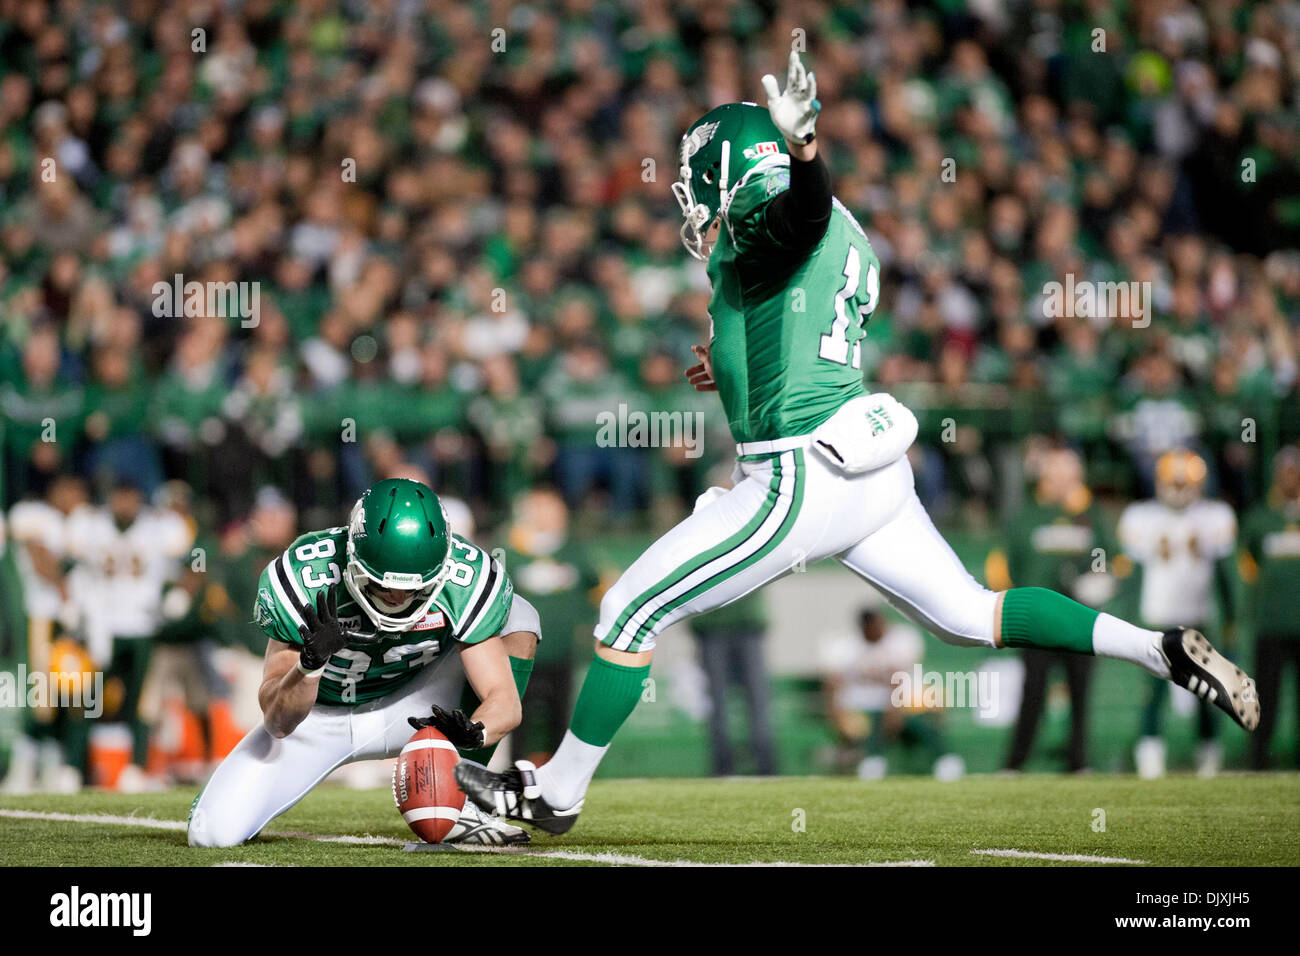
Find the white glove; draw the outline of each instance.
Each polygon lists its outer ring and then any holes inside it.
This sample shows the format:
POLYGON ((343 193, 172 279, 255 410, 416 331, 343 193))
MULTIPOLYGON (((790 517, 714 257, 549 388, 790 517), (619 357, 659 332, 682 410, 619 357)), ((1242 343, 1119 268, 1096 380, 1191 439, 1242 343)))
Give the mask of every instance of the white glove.
POLYGON ((816 85, 815 74, 806 72, 797 52, 791 51, 785 93, 780 92, 776 78, 771 74, 764 75, 761 81, 768 98, 768 107, 773 122, 788 142, 799 144, 810 143, 814 136, 814 125, 821 106, 816 97, 816 85))

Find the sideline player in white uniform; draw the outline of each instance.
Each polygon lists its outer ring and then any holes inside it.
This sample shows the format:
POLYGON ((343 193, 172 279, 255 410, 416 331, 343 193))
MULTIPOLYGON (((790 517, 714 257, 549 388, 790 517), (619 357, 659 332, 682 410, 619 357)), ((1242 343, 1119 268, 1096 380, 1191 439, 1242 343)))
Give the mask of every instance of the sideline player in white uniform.
MULTIPOLYGON (((1236 547, 1236 517, 1230 506, 1221 501, 1202 498, 1208 469, 1202 457, 1182 449, 1167 452, 1158 459, 1155 471, 1156 498, 1130 504, 1122 514, 1117 531, 1124 550, 1142 570, 1140 614, 1143 625, 1162 630, 1184 623, 1203 629, 1211 620, 1216 590, 1226 626, 1234 618, 1229 564, 1236 547)), ((1168 682, 1152 680, 1151 697, 1144 710, 1141 735, 1134 754, 1139 775, 1148 779, 1163 776, 1165 769, 1165 745, 1160 735, 1160 714, 1168 695, 1168 682)), ((1221 749, 1214 738, 1213 716, 1202 692, 1200 701, 1198 770, 1204 777, 1216 774, 1221 761, 1221 749)))
MULTIPOLYGON (((19 650, 19 659, 25 661, 29 673, 48 672, 55 668, 56 633, 68 631, 70 618, 65 567, 67 517, 86 502, 85 485, 71 474, 52 478, 44 500, 23 500, 11 507, 8 522, 22 594, 23 609, 26 622, 25 643, 19 650)), ((36 707, 23 710, 23 731, 15 740, 4 786, 7 792, 25 793, 36 789, 75 793, 80 787, 84 770, 87 728, 81 715, 53 707, 36 707)))
MULTIPOLYGON (((451 532, 437 496, 425 485, 409 479, 387 479, 370 487, 353 507, 348 525, 300 535, 262 574, 253 619, 269 637, 259 698, 264 718, 223 761, 193 805, 187 832, 191 846, 232 847, 253 837, 343 763, 396 756, 412 735, 411 726, 436 726, 466 756, 487 759, 481 749, 495 744, 521 721, 521 699, 541 632, 535 609, 514 593, 510 580, 492 556, 451 532), (480 703, 469 717, 459 709, 467 681, 480 703)), ((445 842, 526 843, 528 833, 483 814, 468 800, 445 842)))
POLYGON ((81 507, 70 516, 67 525, 67 555, 74 564, 67 581, 79 621, 78 628, 93 659, 106 667, 106 686, 120 684, 120 691, 106 696, 120 702, 91 733, 109 735, 114 724, 130 726, 132 757, 117 785, 128 790, 144 787, 149 727, 140 712, 141 695, 147 675, 154 636, 162 622, 162 603, 166 585, 176 580, 193 541, 193 531, 176 513, 147 507, 143 490, 125 480, 110 490, 106 507, 81 507))
POLYGON ((658 633, 680 619, 726 604, 806 563, 833 556, 929 631, 951 643, 987 647, 1038 647, 1126 659, 1182 686, 1209 684, 1207 695, 1249 730, 1258 722, 1259 707, 1250 680, 1194 630, 1145 630, 1041 588, 1016 588, 997 594, 977 584, 936 530, 919 501, 905 452, 917 434, 917 419, 890 395, 865 393, 859 357, 864 324, 876 307, 880 288, 879 262, 859 224, 831 195, 829 172, 816 151, 816 82, 792 52, 785 92, 771 75, 763 78, 769 109, 739 102, 714 108, 689 128, 681 141, 681 179, 672 187, 684 213, 683 240, 690 253, 706 261, 711 284, 712 341, 694 350, 701 363, 686 373, 697 388, 717 390, 738 446, 739 477, 733 490, 705 493, 693 513, 645 551, 603 598, 594 659, 579 695, 569 731, 550 762, 539 768, 523 760, 502 775, 461 763, 456 778, 477 804, 557 833, 572 827, 592 776, 611 740, 639 700, 658 633), (716 242, 706 239, 717 220, 716 242))

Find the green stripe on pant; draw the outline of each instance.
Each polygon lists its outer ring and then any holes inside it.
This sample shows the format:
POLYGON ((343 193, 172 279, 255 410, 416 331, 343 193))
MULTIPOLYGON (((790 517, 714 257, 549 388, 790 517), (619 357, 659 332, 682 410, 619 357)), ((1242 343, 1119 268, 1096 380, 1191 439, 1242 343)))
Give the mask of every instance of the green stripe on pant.
POLYGON ((764 505, 744 527, 718 545, 678 566, 671 571, 658 582, 645 590, 621 612, 605 638, 605 642, 613 646, 629 620, 648 602, 667 590, 699 568, 734 549, 745 542, 759 529, 778 503, 781 478, 780 456, 775 456, 773 471, 764 505))
MULTIPOLYGON (((803 449, 792 449, 794 486, 790 493, 790 505, 777 528, 765 543, 750 555, 717 571, 707 579, 677 596, 666 601, 639 626, 626 650, 636 650, 656 628, 662 619, 696 597, 732 578, 767 557, 787 537, 797 518, 803 499, 805 479, 803 449)), ((768 506, 761 511, 762 518, 752 533, 725 552, 716 547, 710 551, 713 562, 749 542, 780 504, 780 487, 783 477, 779 456, 773 466, 773 481, 769 484, 768 506)), ((695 567, 683 574, 675 575, 673 583, 642 603, 628 620, 634 620, 636 613, 663 594, 675 587, 700 568, 706 567, 709 562, 695 562, 695 567)), ((614 634, 622 635, 621 628, 614 634)))

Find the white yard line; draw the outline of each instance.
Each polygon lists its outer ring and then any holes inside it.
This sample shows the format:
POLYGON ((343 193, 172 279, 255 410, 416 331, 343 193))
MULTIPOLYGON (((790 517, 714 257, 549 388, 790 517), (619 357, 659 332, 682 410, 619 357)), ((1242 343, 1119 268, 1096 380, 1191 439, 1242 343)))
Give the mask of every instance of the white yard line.
POLYGON ((272 864, 268 864, 237 861, 226 861, 213 864, 211 865, 216 868, 243 868, 248 867, 261 868, 272 867, 276 865, 272 864))
POLYGON ((523 848, 476 846, 458 846, 457 849, 463 852, 529 856, 617 865, 660 867, 890 867, 931 867, 935 865, 934 860, 911 860, 890 862, 838 863, 825 864, 777 861, 759 861, 747 863, 714 863, 680 860, 663 860, 610 852, 587 853, 576 851, 557 850, 549 851, 534 851, 523 848))
MULTIPOLYGON (((934 866, 934 860, 910 860, 891 862, 868 862, 857 864, 814 864, 779 861, 758 861, 750 863, 709 863, 679 860, 672 861, 608 852, 589 853, 565 850, 532 850, 524 848, 502 848, 482 846, 456 846, 457 851, 473 853, 491 853, 616 865, 659 867, 783 867, 822 866, 923 867, 934 866)), ((52 822, 131 826, 178 831, 186 830, 186 822, 145 817, 98 814, 73 814, 58 812, 0 809, 0 818, 36 820, 52 822)), ((299 831, 263 831, 266 836, 312 840, 318 842, 360 845, 403 846, 410 841, 381 836, 333 835, 308 833, 299 831)))
POLYGON ((128 825, 156 829, 184 831, 187 827, 184 821, 163 820, 151 817, 143 817, 101 814, 72 814, 57 812, 0 809, 0 817, 17 819, 40 820, 44 821, 114 825, 128 825))
POLYGON ((1028 859, 1037 859, 1061 862, 1085 862, 1094 863, 1146 865, 1146 861, 1132 859, 1081 854, 1063 854, 1026 851, 1015 849, 974 849, 970 851, 974 855, 980 855, 1028 859))

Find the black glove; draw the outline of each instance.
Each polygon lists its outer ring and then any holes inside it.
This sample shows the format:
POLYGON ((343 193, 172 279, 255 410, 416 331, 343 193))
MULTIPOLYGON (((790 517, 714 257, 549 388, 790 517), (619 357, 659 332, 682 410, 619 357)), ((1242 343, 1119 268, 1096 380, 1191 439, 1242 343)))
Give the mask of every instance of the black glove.
POLYGON ((433 704, 430 717, 408 717, 409 724, 417 730, 432 727, 438 730, 456 747, 461 750, 471 750, 483 747, 485 742, 484 726, 483 722, 474 722, 460 709, 448 712, 433 704))
POLYGON ((315 609, 309 603, 301 610, 305 623, 298 629, 303 642, 300 654, 300 666, 306 671, 314 671, 324 666, 336 652, 343 648, 346 642, 346 636, 339 622, 337 612, 337 588, 330 587, 318 593, 315 609))

